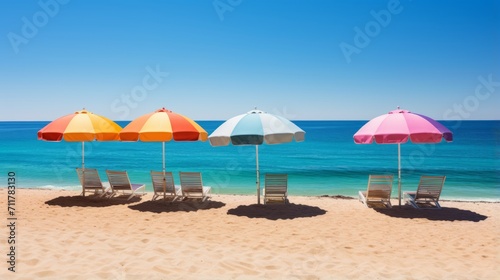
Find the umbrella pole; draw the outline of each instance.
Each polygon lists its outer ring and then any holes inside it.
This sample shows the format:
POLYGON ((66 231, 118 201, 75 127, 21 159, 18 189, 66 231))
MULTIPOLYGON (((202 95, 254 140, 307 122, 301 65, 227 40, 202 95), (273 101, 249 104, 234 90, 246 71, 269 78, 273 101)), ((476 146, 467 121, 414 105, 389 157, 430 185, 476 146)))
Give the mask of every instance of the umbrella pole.
POLYGON ((398 143, 398 193, 399 205, 401 208, 401 160, 400 143, 398 143))
POLYGON ((84 141, 82 141, 82 170, 83 170, 85 169, 84 165, 85 167, 84 160, 84 141))
POLYGON ((165 142, 162 142, 162 157, 163 155, 162 162, 163 180, 163 185, 164 201, 166 201, 166 185, 165 170, 166 172, 165 163, 165 142))
POLYGON ((257 192, 258 204, 260 204, 260 174, 259 167, 258 150, 258 145, 256 145, 256 179, 257 192))
POLYGON ((162 162, 162 168, 164 175, 165 173, 165 169, 166 171, 165 164, 165 142, 162 142, 162 157, 163 155, 162 162))
POLYGON ((83 196, 85 196, 85 176, 84 159, 84 141, 82 141, 82 180, 83 196))

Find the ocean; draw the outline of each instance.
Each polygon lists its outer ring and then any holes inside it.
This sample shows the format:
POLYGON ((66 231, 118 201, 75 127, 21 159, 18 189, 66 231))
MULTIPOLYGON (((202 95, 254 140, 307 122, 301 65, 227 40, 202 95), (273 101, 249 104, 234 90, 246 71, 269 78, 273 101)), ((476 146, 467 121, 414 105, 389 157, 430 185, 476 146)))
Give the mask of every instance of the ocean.
MULTIPOLYGON (((289 195, 340 195, 356 197, 359 190, 366 189, 369 174, 394 174, 393 197, 397 197, 397 145, 387 144, 356 145, 351 137, 367 121, 293 121, 306 132, 306 141, 259 146, 259 161, 262 185, 265 173, 287 173, 289 177, 289 195)), ((402 191, 415 191, 420 175, 447 175, 441 198, 477 201, 500 201, 500 121, 440 121, 454 133, 454 141, 450 143, 443 142, 436 144, 418 144, 406 143, 401 145, 402 191)), ((82 166, 82 142, 49 142, 37 140, 37 131, 49 122, 0 122, 0 187, 7 186, 8 173, 14 171, 18 188, 81 189, 75 169, 82 166)), ((212 192, 218 194, 256 194, 256 146, 237 146, 213 147, 207 142, 171 142, 165 143, 167 171, 172 171, 178 185, 178 171, 201 171, 204 184, 212 186, 212 192)), ((162 170, 162 143, 140 142, 85 142, 85 168, 97 168, 103 181, 107 181, 105 170, 127 170, 132 182, 147 183, 146 189, 152 192, 150 170, 162 170)), ((197 121, 210 135, 223 121, 197 121)), ((124 127, 128 122, 119 120, 118 124, 124 127)))

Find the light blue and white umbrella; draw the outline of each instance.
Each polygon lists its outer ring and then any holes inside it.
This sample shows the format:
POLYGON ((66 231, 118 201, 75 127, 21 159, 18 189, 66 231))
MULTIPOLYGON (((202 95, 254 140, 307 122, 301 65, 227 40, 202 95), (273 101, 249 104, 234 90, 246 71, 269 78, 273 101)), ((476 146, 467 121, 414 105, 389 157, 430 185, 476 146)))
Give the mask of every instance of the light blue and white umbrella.
POLYGON ((276 144, 292 142, 294 138, 298 142, 304 141, 305 137, 305 132, 292 122, 280 116, 271 114, 258 110, 253 110, 243 114, 233 117, 222 124, 208 137, 209 141, 212 146, 227 146, 230 142, 234 145, 255 145, 256 151, 256 181, 258 202, 260 205, 260 179, 258 153, 258 146, 264 143, 269 144, 276 144))

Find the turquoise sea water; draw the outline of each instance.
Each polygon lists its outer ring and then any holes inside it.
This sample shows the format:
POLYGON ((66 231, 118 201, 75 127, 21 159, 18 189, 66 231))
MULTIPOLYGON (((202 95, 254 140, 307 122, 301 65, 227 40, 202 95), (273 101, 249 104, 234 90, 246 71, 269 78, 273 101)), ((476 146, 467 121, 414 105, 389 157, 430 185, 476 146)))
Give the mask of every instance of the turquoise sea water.
MULTIPOLYGON (((392 174, 397 178, 397 145, 355 145, 351 136, 367 121, 294 121, 307 133, 305 142, 259 146, 259 160, 262 181, 264 173, 289 173, 289 195, 337 195, 356 196, 358 190, 365 189, 369 174, 392 174)), ((447 175, 442 195, 443 199, 500 201, 500 121, 451 121, 442 123, 454 133, 454 142, 434 144, 402 144, 402 191, 416 189, 420 175, 447 175)), ((38 141, 36 132, 49 122, 0 122, 0 186, 7 186, 7 172, 15 172, 19 188, 41 187, 45 188, 80 189, 75 167, 81 167, 81 143, 38 141)), ((204 184, 211 185, 214 193, 229 194, 256 194, 255 146, 239 146, 211 147, 208 142, 166 142, 166 163, 168 171, 173 171, 178 184, 178 171, 202 171, 204 184)), ((85 147, 85 167, 99 169, 102 181, 107 181, 105 169, 127 170, 132 181, 147 183, 147 189, 151 190, 150 170, 162 170, 162 143, 128 142, 86 142, 85 147)), ((210 135, 223 121, 198 121, 210 135)), ((394 179, 393 196, 397 196, 397 179, 394 179)), ((123 127, 129 122, 117 122, 123 127)))

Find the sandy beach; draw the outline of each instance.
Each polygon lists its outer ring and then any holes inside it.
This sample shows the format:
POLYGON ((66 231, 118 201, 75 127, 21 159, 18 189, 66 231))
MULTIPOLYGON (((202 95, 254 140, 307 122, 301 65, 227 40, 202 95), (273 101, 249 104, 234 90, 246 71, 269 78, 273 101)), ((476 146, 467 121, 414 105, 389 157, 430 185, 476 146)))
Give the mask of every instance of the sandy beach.
MULTIPOLYGON (((327 197, 290 197, 290 205, 257 206, 255 196, 213 195, 208 203, 183 202, 179 203, 150 202, 151 193, 136 200, 82 198, 77 191, 53 190, 17 189, 16 195, 15 272, 8 271, 9 226, 1 228, 3 258, 0 279, 294 279, 497 279, 500 272, 500 203, 442 201, 443 210, 415 210, 407 207, 384 210, 369 209, 355 199, 343 199, 327 197)), ((0 191, 4 223, 8 225, 11 220, 7 220, 7 190, 3 187, 0 191)))

